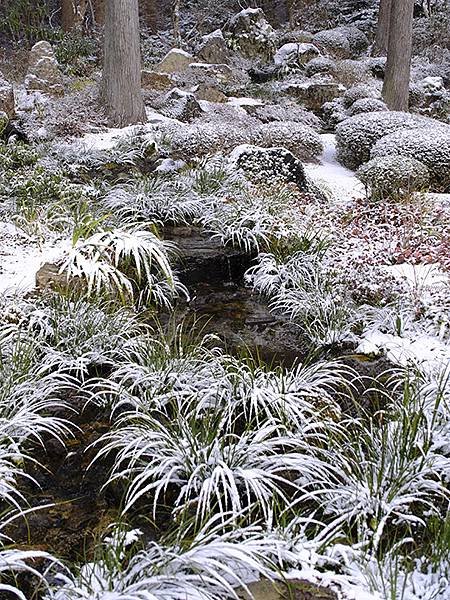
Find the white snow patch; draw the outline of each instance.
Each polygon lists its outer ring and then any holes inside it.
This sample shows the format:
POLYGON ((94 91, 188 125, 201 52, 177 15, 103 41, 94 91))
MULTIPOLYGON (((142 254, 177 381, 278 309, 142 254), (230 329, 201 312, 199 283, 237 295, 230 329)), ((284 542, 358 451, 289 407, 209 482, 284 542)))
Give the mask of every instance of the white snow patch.
POLYGON ((446 285, 450 283, 450 279, 449 275, 441 270, 439 265, 435 263, 425 264, 420 264, 402 263, 402 264, 385 267, 386 271, 398 279, 406 281, 412 290, 422 290, 428 287, 434 287, 442 285, 446 285))
POLYGON ((314 182, 321 187, 324 187, 330 191, 334 199, 339 203, 345 204, 356 198, 361 198, 365 196, 365 190, 363 185, 356 177, 353 171, 346 168, 339 164, 336 158, 336 140, 334 134, 321 134, 324 150, 320 158, 320 164, 305 164, 305 170, 314 182))
POLYGON ((253 98, 243 97, 230 97, 227 103, 228 104, 230 104, 234 106, 261 106, 265 104, 261 101, 261 100, 253 98))
POLYGON ((70 239, 51 239, 40 245, 13 224, 0 221, 0 294, 5 294, 21 292, 25 293, 35 288, 36 280, 36 273, 45 262, 53 263, 57 262, 71 246, 70 239))

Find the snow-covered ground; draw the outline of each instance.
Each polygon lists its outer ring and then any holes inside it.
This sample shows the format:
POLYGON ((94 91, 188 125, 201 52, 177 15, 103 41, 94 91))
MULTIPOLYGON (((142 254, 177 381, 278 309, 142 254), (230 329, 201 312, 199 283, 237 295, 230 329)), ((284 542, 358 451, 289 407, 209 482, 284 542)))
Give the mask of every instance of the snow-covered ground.
POLYGON ((70 246, 69 240, 63 240, 54 238, 40 244, 12 223, 0 222, 0 294, 27 292, 34 288, 36 283, 36 273, 45 262, 53 263, 59 259, 70 246))
POLYGON ((344 167, 337 161, 336 154, 336 140, 334 134, 322 134, 321 137, 324 148, 319 164, 306 164, 305 168, 310 177, 320 186, 330 192, 336 202, 345 204, 354 198, 359 198, 364 197, 365 193, 364 186, 356 177, 354 172, 344 167))

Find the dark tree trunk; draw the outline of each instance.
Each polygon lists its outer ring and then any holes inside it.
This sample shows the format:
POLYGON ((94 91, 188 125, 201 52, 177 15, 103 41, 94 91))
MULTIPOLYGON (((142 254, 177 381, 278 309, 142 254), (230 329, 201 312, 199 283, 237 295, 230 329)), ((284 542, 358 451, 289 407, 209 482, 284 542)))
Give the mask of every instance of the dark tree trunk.
POLYGON ((61 5, 61 24, 64 31, 69 31, 75 28, 82 28, 86 9, 86 0, 62 0, 61 5))
POLYGON ((110 125, 121 126, 145 122, 146 116, 141 89, 141 63, 139 29, 139 23, 138 0, 108 0, 106 4, 104 40, 104 58, 102 88, 102 94, 110 125))
POLYGON ((378 20, 375 40, 372 52, 374 56, 386 56, 388 47, 390 23, 390 17, 392 0, 380 0, 380 5, 378 15, 378 20))
POLYGON ((390 26, 386 70, 383 88, 383 97, 390 110, 404 111, 408 110, 408 105, 410 74, 411 65, 413 20, 414 0, 393 0, 391 7, 390 26))

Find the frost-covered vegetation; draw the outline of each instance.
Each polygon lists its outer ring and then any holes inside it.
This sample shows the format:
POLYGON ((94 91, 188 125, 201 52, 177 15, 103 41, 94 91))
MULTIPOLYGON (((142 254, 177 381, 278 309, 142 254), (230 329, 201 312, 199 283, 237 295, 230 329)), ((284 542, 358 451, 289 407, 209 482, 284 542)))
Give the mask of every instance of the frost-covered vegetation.
POLYGON ((47 0, 38 1, 28 22, 19 20, 32 3, 24 0, 13 9, 0 7, 0 32, 9 44, 0 65, 14 85, 0 79, 0 598, 7 600, 207 600, 262 597, 255 582, 276 582, 277 596, 342 600, 448 600, 450 576, 450 171, 447 57, 439 1, 416 17, 410 112, 391 112, 380 96, 385 59, 370 57, 377 4, 329 1, 292 3, 291 25, 278 23, 281 2, 267 19, 260 8, 221 3, 213 10, 206 1, 181 4, 181 48, 171 55, 173 33, 148 22, 141 29, 145 72, 142 79, 148 123, 108 130, 98 97, 100 74, 99 32, 91 28, 90 13, 67 34, 55 28, 56 13, 47 14, 47 0), (16 46, 50 39, 56 56, 47 59, 42 91, 27 89, 16 46), (65 84, 65 97, 52 96, 48 88, 65 84))

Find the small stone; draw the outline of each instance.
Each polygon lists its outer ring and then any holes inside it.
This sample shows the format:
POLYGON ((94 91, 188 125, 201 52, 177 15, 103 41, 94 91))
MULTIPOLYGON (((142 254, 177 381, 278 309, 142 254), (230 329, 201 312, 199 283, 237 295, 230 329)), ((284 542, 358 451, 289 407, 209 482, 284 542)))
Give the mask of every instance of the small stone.
POLYGON ((204 83, 197 86, 196 85, 195 94, 198 100, 201 100, 216 103, 224 103, 228 101, 228 97, 216 86, 204 83))
POLYGON ((191 63, 188 68, 189 71, 196 76, 208 76, 213 78, 218 82, 225 83, 230 81, 233 77, 233 73, 231 69, 228 65, 224 64, 196 63, 191 63))

